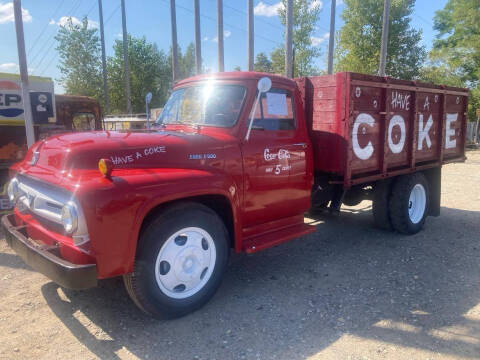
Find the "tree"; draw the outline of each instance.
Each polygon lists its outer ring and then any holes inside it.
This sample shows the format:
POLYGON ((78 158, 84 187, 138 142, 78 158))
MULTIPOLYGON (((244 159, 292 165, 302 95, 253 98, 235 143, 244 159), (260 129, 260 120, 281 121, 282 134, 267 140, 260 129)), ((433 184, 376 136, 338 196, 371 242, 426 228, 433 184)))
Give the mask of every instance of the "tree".
MULTIPOLYGON (((132 112, 139 113, 145 112, 145 95, 150 91, 153 95, 151 104, 151 108, 163 106, 168 96, 171 85, 171 69, 168 58, 162 50, 158 50, 157 45, 147 42, 145 37, 137 38, 128 35, 128 52, 130 71, 132 112)), ((108 58, 107 69, 112 112, 121 113, 125 111, 126 102, 125 95, 125 85, 123 65, 123 44, 121 40, 116 40, 114 46, 114 55, 108 58)))
MULTIPOLYGON (((344 0, 345 8, 341 16, 344 21, 344 25, 339 32, 335 54, 336 64, 335 71, 351 71, 372 74, 378 74, 382 30, 383 0, 344 0)), ((386 67, 386 75, 409 80, 418 77, 420 69, 426 55, 425 47, 420 44, 422 34, 420 30, 412 29, 410 16, 413 12, 415 0, 391 0, 389 22, 388 47, 386 67)))
POLYGON ((59 32, 55 37, 58 43, 56 49, 59 53, 60 60, 59 67, 61 74, 59 81, 64 87, 66 94, 76 95, 91 96, 103 103, 102 80, 101 55, 100 43, 97 29, 89 27, 88 20, 85 16, 80 24, 74 24, 70 17, 65 26, 60 26, 59 32))
MULTIPOLYGON (((317 46, 313 46, 311 39, 315 31, 315 27, 321 11, 321 2, 314 0, 293 0, 293 29, 292 42, 295 54, 294 72, 295 76, 306 76, 318 74, 318 70, 314 63, 315 58, 321 55, 321 51, 317 46)), ((285 54, 284 45, 274 49, 270 55, 272 63, 272 72, 283 74, 285 73, 285 54)), ((285 27, 286 23, 286 0, 282 0, 283 5, 278 9, 280 20, 285 27)))
POLYGON ((264 72, 268 73, 272 72, 272 63, 268 58, 268 56, 264 53, 262 52, 257 54, 254 65, 254 70, 260 72, 264 72))
POLYGON ((468 86, 471 90, 471 94, 469 102, 469 115, 470 119, 475 119, 475 109, 480 108, 480 24, 478 20, 480 19, 480 8, 478 0, 449 0, 443 9, 436 12, 434 19, 434 29, 438 32, 430 57, 434 62, 441 63, 442 67, 440 70, 431 65, 426 67, 424 71, 426 80, 433 73, 441 75, 439 83, 447 83, 454 75, 457 79, 456 86, 468 86))

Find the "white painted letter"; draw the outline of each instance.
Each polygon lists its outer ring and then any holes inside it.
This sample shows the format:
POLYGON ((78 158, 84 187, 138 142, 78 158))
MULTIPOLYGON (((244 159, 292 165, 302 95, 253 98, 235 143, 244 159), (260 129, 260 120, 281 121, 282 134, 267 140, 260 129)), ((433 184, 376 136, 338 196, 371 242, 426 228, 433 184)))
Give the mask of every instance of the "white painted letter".
POLYGON ((445 132, 446 130, 445 137, 445 149, 455 148, 456 146, 455 129, 451 127, 452 123, 456 121, 459 113, 455 113, 451 114, 447 113, 446 118, 446 127, 445 132), (454 137, 452 140, 452 136, 454 137))
POLYGON ((392 153, 400 153, 403 149, 405 142, 406 137, 405 124, 403 117, 399 115, 394 115, 391 119, 389 124, 388 131, 388 143, 392 153), (392 137, 392 133, 394 126, 398 126, 400 127, 401 135, 400 140, 396 145, 393 141, 392 137))
POLYGON ((423 125, 423 114, 419 115, 418 137, 418 150, 422 150, 423 146, 423 141, 425 140, 427 144, 427 147, 430 148, 431 146, 431 140, 429 135, 429 131, 431 127, 433 124, 433 120, 432 115, 430 115, 424 128, 423 125))
POLYGON ((373 128, 375 122, 374 118, 368 114, 363 113, 358 115, 354 123, 352 134, 352 143, 354 152, 359 159, 365 160, 369 159, 373 153, 374 149, 370 140, 365 147, 361 147, 358 141, 358 132, 360 124, 366 124, 373 128))

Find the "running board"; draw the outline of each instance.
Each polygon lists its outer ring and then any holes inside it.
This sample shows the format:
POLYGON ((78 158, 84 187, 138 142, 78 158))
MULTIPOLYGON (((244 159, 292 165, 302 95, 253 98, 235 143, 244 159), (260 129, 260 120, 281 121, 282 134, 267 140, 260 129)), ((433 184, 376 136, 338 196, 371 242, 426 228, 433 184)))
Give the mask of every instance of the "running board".
POLYGON ((249 254, 257 252, 277 245, 302 236, 312 233, 316 231, 316 227, 302 223, 264 234, 259 235, 246 239, 243 244, 243 251, 249 254))

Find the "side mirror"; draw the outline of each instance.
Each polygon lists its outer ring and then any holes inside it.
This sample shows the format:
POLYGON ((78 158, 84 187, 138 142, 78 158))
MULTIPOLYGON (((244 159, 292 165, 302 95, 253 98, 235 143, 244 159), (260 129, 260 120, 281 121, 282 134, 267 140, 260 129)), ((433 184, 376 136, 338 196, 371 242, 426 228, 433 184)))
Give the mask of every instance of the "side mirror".
POLYGON ((253 124, 254 118, 259 101, 262 94, 267 92, 271 89, 272 85, 272 80, 268 77, 263 77, 259 79, 257 86, 258 92, 254 105, 247 132, 245 139, 247 142, 249 139, 250 134, 253 124))
POLYGON ((263 93, 267 92, 271 89, 272 83, 270 78, 268 77, 261 77, 263 78, 259 79, 257 86, 259 93, 263 93))
POLYGON ((147 120, 146 125, 147 129, 150 130, 150 117, 149 108, 148 106, 152 99, 152 93, 150 92, 148 92, 145 97, 146 113, 147 120))
POLYGON ((152 98, 152 93, 150 92, 149 91, 146 95, 145 100, 147 105, 148 104, 151 102, 152 98))

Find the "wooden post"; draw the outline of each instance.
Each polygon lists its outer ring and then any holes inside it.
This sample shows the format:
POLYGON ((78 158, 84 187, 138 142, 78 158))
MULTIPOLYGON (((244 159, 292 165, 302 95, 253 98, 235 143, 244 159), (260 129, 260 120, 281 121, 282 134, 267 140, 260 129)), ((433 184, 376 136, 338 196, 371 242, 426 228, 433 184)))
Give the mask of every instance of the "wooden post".
POLYGON ((381 49, 379 69, 379 76, 385 76, 386 62, 388 42, 389 22, 389 16, 390 0, 384 0, 383 23, 382 32, 381 49))
POLYGON ((14 0, 13 4, 14 6, 14 15, 16 32, 19 63, 21 82, 22 96, 24 111, 24 116, 26 132, 27 142, 28 147, 32 146, 35 142, 35 138, 32 113, 29 90, 29 81, 24 39, 23 22, 21 4, 21 0, 14 0))
POLYGON ((132 111, 131 106, 131 102, 130 79, 129 65, 128 56, 128 38, 126 26, 125 0, 121 0, 122 16, 123 41, 123 46, 124 68, 125 83, 126 105, 126 110, 129 115, 132 111))
POLYGON ((223 18, 223 0, 217 0, 217 26, 218 48, 218 71, 223 73, 224 69, 224 41, 223 18))
POLYGON ((194 23, 195 29, 195 58, 196 70, 196 74, 201 74, 202 68, 201 44, 200 21, 200 11, 199 0, 194 0, 194 19, 195 25, 194 23))
POLYGON ((330 30, 329 40, 328 55, 328 74, 332 74, 333 72, 333 58, 334 46, 335 26, 336 0, 332 0, 331 3, 331 9, 330 30))
POLYGON ((293 24, 292 20, 293 6, 293 0, 286 0, 286 37, 285 42, 286 40, 285 47, 285 76, 291 79, 292 75, 292 38, 293 24))
POLYGON ((248 67, 247 65, 248 71, 253 71, 254 69, 254 21, 253 4, 253 0, 247 0, 247 17, 248 39, 248 67))
POLYGON ((99 13, 100 33, 101 38, 102 60, 103 83, 104 90, 105 110, 104 109, 105 114, 108 114, 110 110, 109 98, 107 78, 106 60, 105 45, 104 32, 103 11, 102 4, 102 0, 98 0, 99 13))
POLYGON ((177 79, 178 75, 178 50, 177 37, 176 14, 176 9, 175 0, 170 0, 171 27, 172 59, 172 77, 174 84, 177 79))

